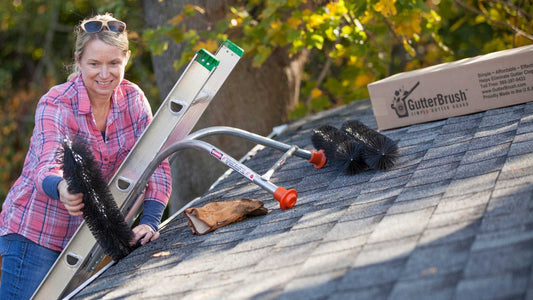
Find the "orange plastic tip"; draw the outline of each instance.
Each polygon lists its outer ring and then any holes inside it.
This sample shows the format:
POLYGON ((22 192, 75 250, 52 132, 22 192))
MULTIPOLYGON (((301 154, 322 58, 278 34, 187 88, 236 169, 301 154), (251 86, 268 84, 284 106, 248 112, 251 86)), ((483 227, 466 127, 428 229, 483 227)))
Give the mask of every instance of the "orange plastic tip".
POLYGON ((312 155, 310 159, 309 160, 310 163, 314 164, 315 168, 317 169, 321 169, 326 164, 327 160, 326 156, 323 149, 319 150, 320 151, 311 150, 312 155))
POLYGON ((287 190, 286 189, 282 187, 278 187, 274 193, 274 198, 279 201, 280 205, 280 208, 284 210, 292 208, 296 203, 297 199, 297 191, 293 189, 287 190))

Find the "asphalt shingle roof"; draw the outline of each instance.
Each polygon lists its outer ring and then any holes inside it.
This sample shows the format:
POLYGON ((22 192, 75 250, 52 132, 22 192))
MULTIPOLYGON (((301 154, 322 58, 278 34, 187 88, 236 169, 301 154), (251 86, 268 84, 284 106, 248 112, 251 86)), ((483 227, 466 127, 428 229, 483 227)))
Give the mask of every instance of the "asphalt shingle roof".
MULTIPOLYGON (((255 298, 262 299, 533 299, 533 102, 381 132, 399 143, 400 159, 391 171, 367 171, 350 177, 328 166, 319 170, 300 158, 293 157, 274 175, 272 182, 280 186, 298 189, 298 203, 290 210, 282 211, 272 195, 233 173, 193 205, 198 207, 215 200, 222 201, 244 198, 260 198, 269 210, 269 214, 226 226, 204 236, 191 235, 185 216, 180 215, 161 230, 161 238, 138 249, 109 269, 77 295, 75 299, 225 299, 255 298)), ((308 149, 312 148, 310 137, 313 128, 328 124, 338 127, 346 120, 356 119, 375 129, 376 125, 369 100, 363 100, 292 122, 286 131, 276 139, 308 149)), ((246 164, 260 174, 264 173, 283 153, 267 148, 254 155, 246 164)))

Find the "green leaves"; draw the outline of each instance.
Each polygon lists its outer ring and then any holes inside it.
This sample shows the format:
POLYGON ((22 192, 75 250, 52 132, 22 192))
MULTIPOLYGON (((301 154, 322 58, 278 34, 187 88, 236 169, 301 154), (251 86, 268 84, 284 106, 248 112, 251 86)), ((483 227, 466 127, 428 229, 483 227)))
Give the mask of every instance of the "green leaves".
POLYGON ((187 33, 178 27, 170 25, 166 26, 163 26, 156 29, 145 29, 143 33, 142 38, 146 43, 154 55, 160 55, 168 49, 168 45, 170 41, 179 42, 183 41, 186 37, 195 36, 196 38, 196 32, 192 31, 187 33))

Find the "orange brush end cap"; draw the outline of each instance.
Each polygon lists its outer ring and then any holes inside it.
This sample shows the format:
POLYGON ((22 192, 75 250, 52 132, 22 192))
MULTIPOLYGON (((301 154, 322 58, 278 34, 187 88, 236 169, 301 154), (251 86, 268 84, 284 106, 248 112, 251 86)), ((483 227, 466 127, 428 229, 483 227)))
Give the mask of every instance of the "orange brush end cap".
POLYGON ((309 160, 310 163, 314 164, 314 167, 317 169, 321 169, 326 164, 327 160, 326 156, 323 149, 322 149, 318 151, 313 150, 311 151, 312 155, 310 159, 309 160))
POLYGON ((280 205, 280 208, 284 210, 292 208, 296 203, 297 199, 297 191, 293 189, 287 190, 286 189, 282 187, 278 187, 276 191, 274 193, 274 198, 279 201, 280 205))

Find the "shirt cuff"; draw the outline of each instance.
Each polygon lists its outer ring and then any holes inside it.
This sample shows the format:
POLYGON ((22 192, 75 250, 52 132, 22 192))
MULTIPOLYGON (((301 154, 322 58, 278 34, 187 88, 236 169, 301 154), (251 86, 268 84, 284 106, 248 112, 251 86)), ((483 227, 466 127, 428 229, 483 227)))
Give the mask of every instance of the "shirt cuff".
POLYGON ((42 188, 46 195, 53 199, 57 200, 61 199, 60 198, 58 190, 58 186, 59 182, 63 180, 63 178, 59 176, 55 175, 49 175, 43 180, 42 184, 42 188))
POLYGON ((158 227, 165 208, 165 206, 159 202, 150 200, 146 200, 148 201, 144 201, 144 209, 139 224, 145 224, 149 226, 156 231, 158 230, 158 227))

